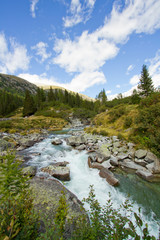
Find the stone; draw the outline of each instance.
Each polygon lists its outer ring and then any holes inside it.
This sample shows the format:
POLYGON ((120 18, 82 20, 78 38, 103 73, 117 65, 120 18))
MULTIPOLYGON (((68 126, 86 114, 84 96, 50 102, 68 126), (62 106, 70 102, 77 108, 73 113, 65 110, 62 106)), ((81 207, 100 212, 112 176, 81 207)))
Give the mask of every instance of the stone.
POLYGON ((119 162, 119 164, 122 168, 123 169, 129 171, 133 171, 134 172, 138 170, 145 170, 145 168, 137 164, 129 159, 125 159, 123 162, 119 162))
POLYGON ((92 163, 90 168, 94 168, 99 169, 99 170, 103 168, 102 164, 95 162, 92 163))
POLYGON ((12 147, 14 145, 9 142, 5 140, 1 139, 0 140, 0 151, 3 151, 7 150, 7 149, 12 147))
POLYGON ((60 180, 65 181, 70 181, 70 169, 68 167, 64 166, 48 165, 50 166, 41 169, 41 171, 49 173, 50 175, 60 180))
POLYGON ((147 154, 147 150, 140 149, 135 152, 135 157, 139 159, 145 158, 145 157, 147 154))
POLYGON ((86 149, 86 145, 84 144, 81 145, 75 148, 80 151, 82 150, 85 150, 86 149))
POLYGON ((135 158, 134 162, 144 167, 148 164, 142 159, 135 158))
POLYGON ((54 139, 52 142, 53 145, 60 145, 64 142, 60 139, 54 139))
POLYGON ((105 178, 108 183, 112 186, 118 186, 119 185, 119 181, 114 177, 114 174, 107 169, 106 168, 102 168, 99 173, 99 175, 103 178, 105 178))
POLYGON ((154 164, 153 162, 148 164, 147 163, 146 168, 151 172, 153 172, 154 164))
POLYGON ((36 167, 34 166, 29 166, 22 169, 23 176, 24 175, 29 175, 27 176, 32 177, 36 175, 36 167))
POLYGON ((110 164, 114 166, 118 166, 118 161, 117 157, 111 156, 110 160, 110 164))
POLYGON ((137 175, 145 180, 149 181, 153 180, 154 176, 153 175, 150 171, 144 170, 146 171, 140 170, 136 171, 136 173, 137 175))
POLYGON ((108 161, 105 161, 101 164, 104 168, 111 169, 114 167, 110 164, 110 160, 106 160, 108 161))
POLYGON ((81 144, 85 144, 85 140, 84 136, 72 136, 68 138, 67 139, 67 144, 73 146, 80 146, 81 144))
POLYGON ((151 152, 147 152, 147 154, 145 158, 145 161, 149 163, 151 163, 155 161, 156 161, 157 158, 156 155, 151 152))
POLYGON ((160 173, 160 159, 159 159, 156 157, 154 161, 153 173, 157 174, 160 173))
POLYGON ((135 144, 129 142, 127 145, 129 149, 133 149, 135 145, 135 144))
POLYGON ((121 145, 120 142, 116 141, 118 142, 114 142, 113 145, 114 148, 118 148, 122 146, 121 145))
POLYGON ((64 195, 66 200, 67 208, 67 213, 64 232, 64 239, 71 239, 71 233, 73 232, 74 228, 74 224, 77 219, 81 216, 86 216, 86 220, 88 217, 86 213, 80 200, 72 193, 67 189, 66 190, 65 186, 55 179, 50 180, 46 179, 42 179, 35 177, 31 179, 30 183, 30 187, 32 191, 33 201, 33 206, 35 213, 39 215, 40 221, 41 227, 40 225, 40 230, 41 232, 45 232, 46 228, 45 230, 46 225, 44 223, 44 216, 48 217, 47 218, 47 229, 49 226, 49 228, 53 227, 53 219, 56 219, 55 218, 59 204, 59 201, 62 195, 64 195), (71 219, 75 219, 74 220, 73 222, 68 221, 71 219))
POLYGON ((117 160, 120 161, 124 160, 124 159, 128 158, 128 154, 121 154, 117 155, 117 160))

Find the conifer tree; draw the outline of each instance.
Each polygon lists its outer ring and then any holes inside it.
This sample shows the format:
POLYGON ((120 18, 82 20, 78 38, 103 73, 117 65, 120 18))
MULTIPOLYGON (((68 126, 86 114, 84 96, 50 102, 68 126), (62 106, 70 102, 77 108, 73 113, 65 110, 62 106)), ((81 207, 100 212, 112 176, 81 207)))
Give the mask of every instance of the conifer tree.
POLYGON ((23 109, 23 117, 32 115, 33 114, 36 112, 36 109, 34 100, 32 96, 28 90, 26 90, 25 95, 25 97, 23 109))
POLYGON ((140 89, 140 94, 142 97, 146 97, 150 95, 150 94, 154 92, 154 89, 152 80, 150 76, 149 75, 148 69, 147 69, 146 65, 143 65, 141 75, 140 81, 138 87, 139 91, 140 89))

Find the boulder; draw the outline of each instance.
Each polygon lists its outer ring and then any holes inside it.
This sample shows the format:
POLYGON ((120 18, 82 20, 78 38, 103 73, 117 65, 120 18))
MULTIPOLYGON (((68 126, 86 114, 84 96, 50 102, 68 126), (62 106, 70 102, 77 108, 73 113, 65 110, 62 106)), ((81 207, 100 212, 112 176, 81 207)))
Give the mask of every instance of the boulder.
POLYGON ((145 170, 145 168, 137 164, 129 159, 125 159, 123 162, 119 162, 119 164, 122 168, 122 169, 127 171, 134 172, 138 170, 145 170))
POLYGON ((69 181, 70 179, 70 169, 68 167, 64 166, 48 165, 50 166, 41 169, 41 171, 49 173, 50 175, 60 180, 65 181, 69 181))
POLYGON ((142 170, 140 170, 136 171, 136 173, 137 175, 145 180, 149 181, 153 180, 154 176, 153 175, 150 171, 144 170, 146 171, 142 170))
POLYGON ((119 185, 119 181, 114 177, 114 174, 107 169, 106 168, 102 168, 99 173, 99 175, 103 178, 105 178, 108 183, 112 186, 118 186, 119 185))
POLYGON ((146 168, 151 172, 153 172, 154 164, 153 162, 148 164, 147 163, 146 168))
POLYGON ((157 158, 156 155, 151 152, 147 152, 147 154, 145 158, 145 161, 149 163, 151 163, 155 161, 156 161, 157 158))
POLYGON ((5 140, 1 139, 0 140, 0 150, 1 152, 7 150, 7 149, 12 147, 13 146, 15 145, 13 144, 12 144, 9 142, 5 140))
POLYGON ((60 197, 63 195, 65 196, 67 207, 67 213, 65 225, 64 239, 70 239, 75 226, 74 224, 79 217, 83 215, 84 216, 85 215, 87 220, 88 219, 87 215, 84 209, 82 204, 78 198, 61 184, 58 180, 54 179, 50 180, 46 179, 42 179, 35 177, 31 179, 30 184, 30 188, 31 188, 34 201, 33 200, 33 205, 35 213, 39 215, 40 219, 40 230, 41 232, 45 232, 45 227, 49 228, 52 227, 53 229, 53 219, 55 218, 59 204, 60 197), (47 225, 46 227, 44 223, 45 219, 47 220, 47 225), (72 220, 73 218, 73 221, 69 221, 72 220))
POLYGON ((64 142, 60 139, 54 139, 52 142, 53 145, 60 145, 64 142))
POLYGON ((30 166, 26 167, 22 169, 23 175, 29 175, 27 176, 32 177, 36 175, 36 167, 34 166, 30 166))
POLYGON ((124 160, 124 159, 128 158, 128 154, 121 154, 117 155, 117 160, 120 161, 124 160))
POLYGON ((135 152, 135 157, 139 159, 145 158, 147 154, 147 150, 140 149, 135 152))
POLYGON ((137 164, 141 165, 141 166, 145 167, 147 164, 143 159, 139 159, 135 158, 134 162, 137 164))
POLYGON ((86 145, 84 144, 81 145, 75 148, 80 151, 82 150, 85 150, 86 149, 86 145))
POLYGON ((104 168, 111 169, 114 167, 110 164, 110 160, 106 160, 108 161, 105 161, 101 164, 104 168))
POLYGON ((160 159, 159 159, 156 157, 154 161, 153 173, 157 174, 160 173, 160 159))
POLYGON ((85 140, 84 136, 72 136, 68 138, 67 139, 67 144, 71 146, 80 146, 81 144, 85 144, 85 140))
POLYGON ((90 168, 94 168, 99 169, 99 170, 103 168, 102 164, 96 162, 92 162, 94 163, 91 163, 90 168))
POLYGON ((117 157, 111 156, 110 160, 110 164, 114 166, 118 166, 118 161, 117 157))

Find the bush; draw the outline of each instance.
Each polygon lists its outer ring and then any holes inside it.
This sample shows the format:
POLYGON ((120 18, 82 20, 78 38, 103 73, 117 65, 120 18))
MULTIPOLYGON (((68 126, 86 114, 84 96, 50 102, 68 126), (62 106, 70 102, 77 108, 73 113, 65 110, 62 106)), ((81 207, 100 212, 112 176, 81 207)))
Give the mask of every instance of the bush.
POLYGON ((126 113, 126 106, 124 105, 120 105, 115 107, 111 110, 110 111, 109 113, 110 117, 110 122, 114 122, 119 118, 126 113))
POLYGON ((37 228, 38 227, 37 222, 38 218, 35 215, 33 211, 33 199, 31 198, 31 194, 29 189, 28 178, 23 175, 21 170, 20 165, 16 160, 15 162, 15 156, 8 154, 9 155, 0 158, 0 197, 1 195, 0 202, 0 239, 11 240, 9 239, 14 239, 18 240, 22 239, 29 240, 35 239, 38 233, 37 228))
POLYGON ((125 129, 130 127, 131 126, 133 121, 132 122, 132 118, 133 117, 129 116, 125 118, 124 125, 123 126, 125 129))
POLYGON ((99 134, 103 136, 108 136, 108 132, 104 130, 100 130, 99 134))

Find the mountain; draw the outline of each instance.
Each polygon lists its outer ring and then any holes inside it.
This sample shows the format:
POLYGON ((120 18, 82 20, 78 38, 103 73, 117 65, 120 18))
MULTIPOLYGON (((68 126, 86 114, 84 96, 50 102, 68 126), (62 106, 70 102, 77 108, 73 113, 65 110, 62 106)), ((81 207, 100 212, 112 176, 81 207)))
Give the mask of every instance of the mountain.
POLYGON ((16 94, 23 96, 25 95, 25 91, 28 90, 33 94, 35 94, 37 89, 37 86, 29 82, 28 81, 18 77, 11 75, 1 74, 0 72, 0 89, 2 90, 6 90, 8 92, 16 94))

